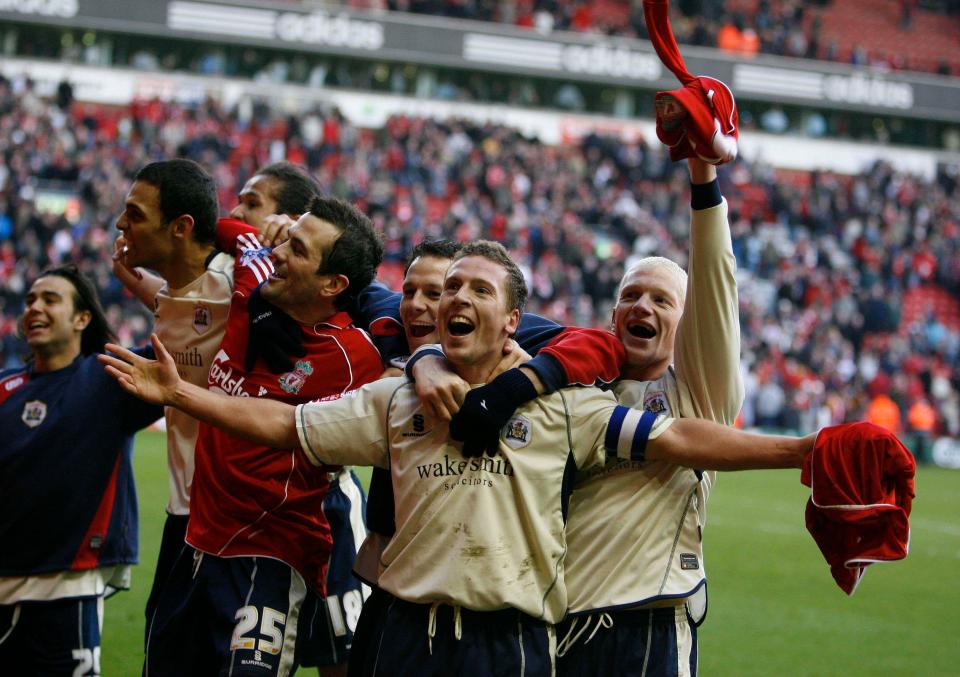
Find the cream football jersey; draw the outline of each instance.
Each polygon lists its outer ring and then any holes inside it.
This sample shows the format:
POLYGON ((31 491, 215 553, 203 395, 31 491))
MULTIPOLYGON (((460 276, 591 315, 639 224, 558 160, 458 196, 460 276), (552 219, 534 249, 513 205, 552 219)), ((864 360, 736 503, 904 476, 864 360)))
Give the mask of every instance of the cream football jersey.
MULTIPOLYGON (((205 388, 210 365, 219 347, 226 325, 233 286, 234 257, 219 252, 209 263, 206 272, 181 289, 169 289, 165 284, 157 294, 155 300, 155 331, 174 359, 180 376, 191 383, 205 388)), ((169 497, 167 510, 170 514, 189 515, 190 493, 194 467, 194 451, 198 430, 198 421, 177 409, 167 407, 165 411, 169 476, 169 497)))
MULTIPOLYGON (((501 431, 499 450, 494 457, 464 458, 460 444, 450 440, 447 424, 426 415, 412 385, 401 377, 377 381, 334 401, 301 405, 297 410, 297 427, 303 449, 315 463, 374 465, 391 469, 396 501, 396 533, 382 554, 380 586, 399 598, 416 603, 443 602, 483 612, 513 607, 554 624, 564 615, 568 603, 564 575, 565 539, 562 489, 569 458, 579 469, 603 465, 606 427, 617 404, 612 395, 593 388, 567 388, 521 406, 501 431)), ((659 420, 649 437, 657 437, 667 426, 659 420)))
MULTIPOLYGON (((692 616, 698 621, 705 612, 705 573, 702 542, 706 503, 716 475, 659 461, 614 461, 579 472, 571 500, 567 534, 569 550, 566 564, 571 613, 576 614, 649 605, 673 605, 688 601, 692 616)), ((726 216, 727 206, 725 201, 716 207, 693 212, 688 284, 685 305, 675 344, 675 366, 659 379, 643 382, 623 380, 612 388, 620 404, 670 417, 698 417, 732 425, 743 401, 743 390, 739 368, 739 321, 734 259, 726 216)))

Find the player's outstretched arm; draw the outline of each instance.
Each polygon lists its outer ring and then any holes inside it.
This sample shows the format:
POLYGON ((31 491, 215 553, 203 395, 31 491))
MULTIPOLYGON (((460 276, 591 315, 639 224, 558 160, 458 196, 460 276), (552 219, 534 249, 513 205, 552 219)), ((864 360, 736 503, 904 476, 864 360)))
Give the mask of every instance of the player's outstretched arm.
POLYGON ((807 453, 813 449, 817 433, 799 437, 751 433, 703 419, 683 418, 676 419, 670 427, 659 436, 649 441, 647 447, 647 460, 665 460, 675 464, 707 470, 731 471, 736 470, 792 468, 800 468, 807 453))
POLYGON ((812 450, 816 439, 816 433, 800 437, 748 433, 706 419, 686 418, 671 419, 617 405, 609 421, 604 444, 608 457, 641 462, 659 460, 683 466, 705 470, 729 471, 759 469, 800 468, 806 455, 812 450))
POLYGON ((293 406, 278 401, 256 398, 232 397, 207 390, 180 379, 174 360, 154 333, 151 340, 158 358, 154 360, 143 358, 117 344, 107 344, 105 348, 117 356, 103 354, 98 356, 99 360, 126 391, 149 402, 177 408, 197 419, 253 442, 275 448, 299 447, 293 406))

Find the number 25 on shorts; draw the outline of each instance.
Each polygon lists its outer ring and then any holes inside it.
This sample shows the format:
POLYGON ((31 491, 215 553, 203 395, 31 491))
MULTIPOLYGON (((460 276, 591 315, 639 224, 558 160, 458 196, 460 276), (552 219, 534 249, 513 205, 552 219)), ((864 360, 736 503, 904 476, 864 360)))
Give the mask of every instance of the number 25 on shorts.
POLYGON ((251 606, 244 606, 237 610, 236 615, 237 622, 232 637, 230 649, 253 649, 275 655, 280 653, 283 643, 283 629, 286 619, 286 615, 274 609, 267 607, 263 607, 262 618, 257 607, 251 606), (256 639, 246 635, 257 626, 258 620, 260 621, 260 638, 256 639))

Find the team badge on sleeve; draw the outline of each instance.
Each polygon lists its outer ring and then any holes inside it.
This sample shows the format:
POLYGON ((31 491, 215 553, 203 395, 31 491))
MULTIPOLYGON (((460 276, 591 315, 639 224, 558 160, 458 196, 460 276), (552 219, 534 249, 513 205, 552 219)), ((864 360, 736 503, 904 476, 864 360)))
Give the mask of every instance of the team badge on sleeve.
POLYGON ((644 398, 643 410, 658 414, 669 414, 669 406, 664 392, 656 392, 648 395, 644 398))
POLYGON ((282 389, 288 393, 294 394, 299 392, 307 379, 314 371, 312 366, 309 361, 302 360, 296 362, 294 370, 284 375, 279 379, 279 383, 282 389))
POLYGON ((513 416, 506 424, 502 432, 505 443, 513 449, 518 449, 529 445, 531 434, 531 423, 526 417, 520 416, 513 416))
POLYGON ((22 417, 23 422, 30 428, 36 427, 42 423, 46 416, 47 410, 47 404, 38 400, 33 400, 26 403, 23 410, 22 417))

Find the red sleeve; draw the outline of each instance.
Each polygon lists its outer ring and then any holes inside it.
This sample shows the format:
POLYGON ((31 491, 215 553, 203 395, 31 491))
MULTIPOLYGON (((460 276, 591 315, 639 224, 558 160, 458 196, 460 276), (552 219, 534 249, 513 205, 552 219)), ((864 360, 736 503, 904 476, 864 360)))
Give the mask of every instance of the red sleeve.
POLYGON ((222 251, 232 255, 236 255, 237 239, 240 235, 247 234, 252 234, 255 238, 259 231, 254 227, 239 220, 227 218, 219 218, 216 229, 216 243, 218 248, 222 251))
POLYGON ((594 385, 598 383, 608 383, 618 379, 626 357, 624 346, 613 333, 605 330, 568 327, 555 336, 537 355, 550 355, 558 362, 566 377, 566 385, 594 385))

